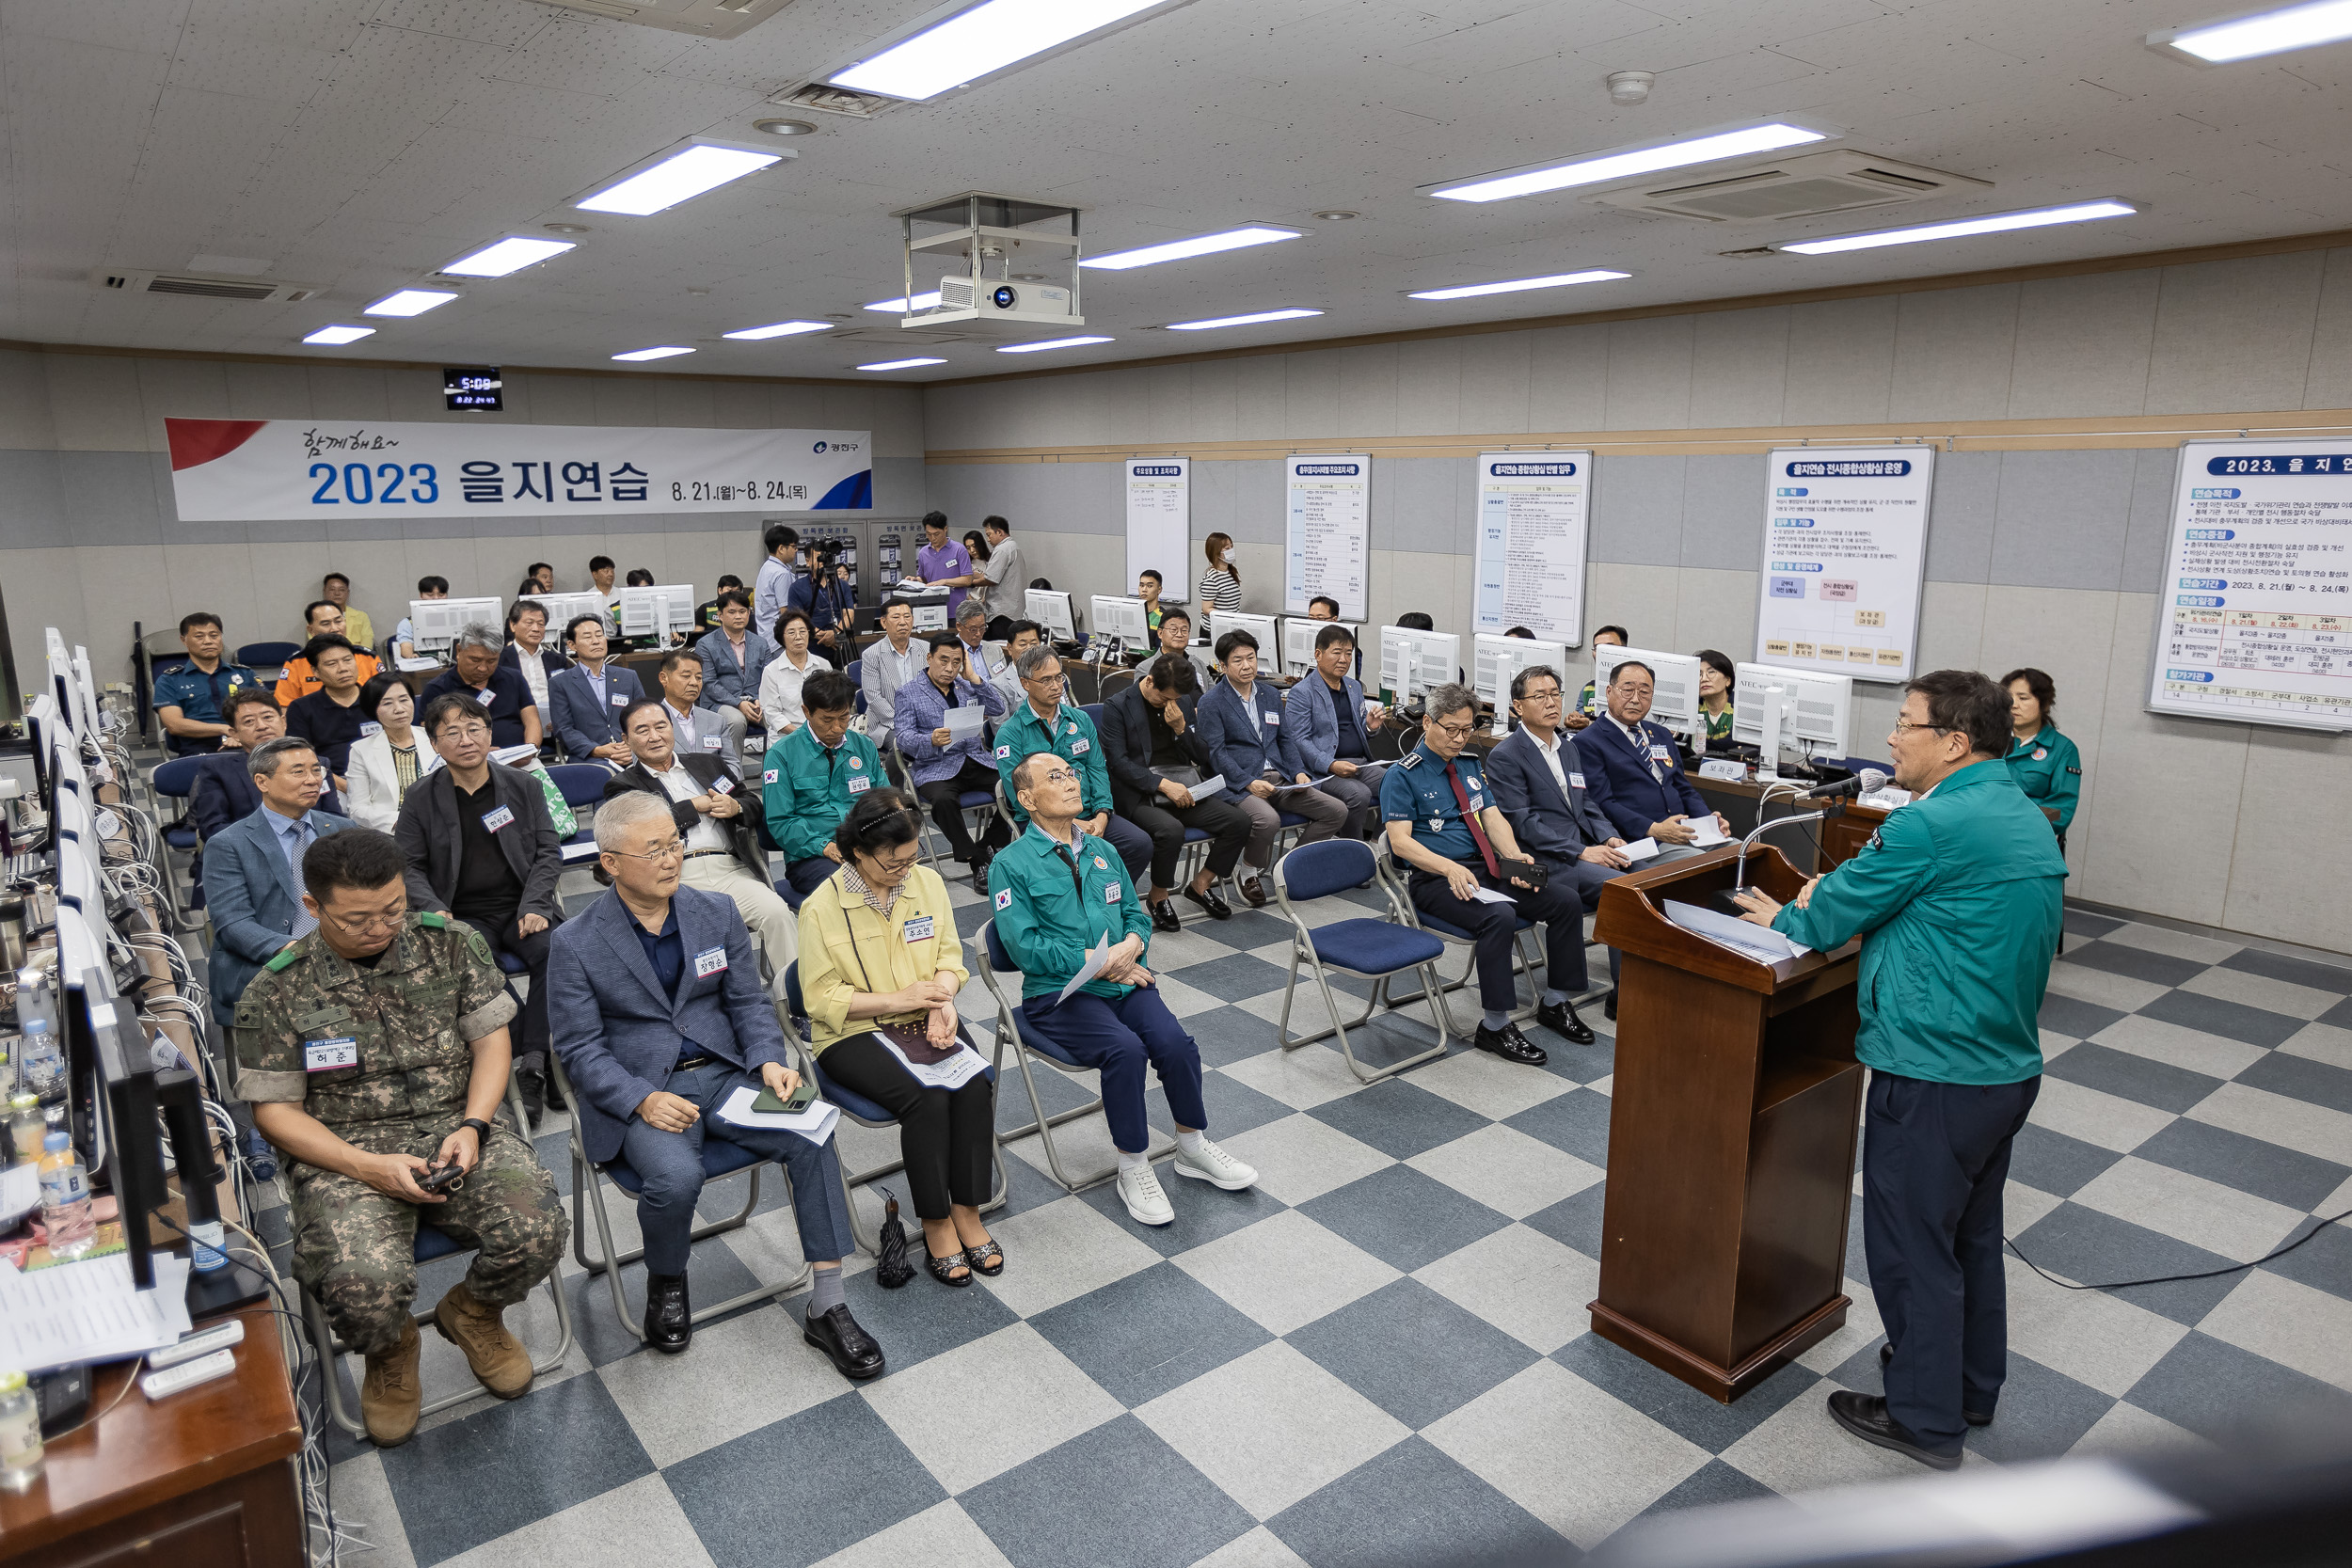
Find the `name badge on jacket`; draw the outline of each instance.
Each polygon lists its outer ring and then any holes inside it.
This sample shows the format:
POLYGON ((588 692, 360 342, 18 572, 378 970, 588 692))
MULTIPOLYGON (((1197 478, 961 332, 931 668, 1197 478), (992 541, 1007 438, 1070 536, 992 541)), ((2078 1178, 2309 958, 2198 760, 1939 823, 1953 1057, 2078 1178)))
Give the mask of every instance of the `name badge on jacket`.
POLYGON ((723 737, 718 736, 701 737, 701 748, 707 752, 715 752, 721 749, 723 737))
POLYGON ((1668 747, 1662 744, 1653 742, 1648 749, 1651 760, 1662 763, 1672 760, 1668 747))
POLYGON ((1570 786, 1575 789, 1586 789, 1585 777, 1580 772, 1575 772, 1568 775, 1570 786))
POLYGON ((315 1041, 306 1041, 304 1049, 305 1070, 310 1073, 358 1066, 358 1055, 355 1037, 344 1037, 315 1041))
POLYGON ((496 695, 493 690, 485 689, 475 692, 475 700, 483 705, 487 706, 494 703, 496 695))
POLYGON ((485 829, 492 833, 498 832, 516 821, 512 808, 501 805, 484 815, 481 819, 485 829))
POLYGON ((628 706, 628 699, 626 693, 615 692, 611 695, 611 705, 616 708, 622 708, 628 706))
POLYGON ((902 931, 902 939, 909 942, 932 940, 935 929, 935 916, 924 915, 907 921, 902 931))
POLYGON ((727 971, 728 963, 724 948, 721 946, 708 949, 694 955, 694 971, 697 978, 707 977, 711 974, 727 971))
POLYGON ((723 774, 714 780, 711 787, 720 794, 731 794, 736 786, 732 779, 726 775, 723 774))
POLYGON ((860 776, 849 778, 847 785, 848 793, 853 796, 864 792, 870 788, 872 780, 860 776))

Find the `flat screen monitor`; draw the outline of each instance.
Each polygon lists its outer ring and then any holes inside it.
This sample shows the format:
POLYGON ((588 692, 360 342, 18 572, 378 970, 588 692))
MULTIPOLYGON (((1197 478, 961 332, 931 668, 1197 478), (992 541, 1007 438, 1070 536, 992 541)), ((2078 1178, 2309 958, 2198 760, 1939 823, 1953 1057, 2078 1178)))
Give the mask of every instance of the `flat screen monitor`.
POLYGON ((553 641, 548 644, 561 650, 565 628, 581 615, 596 616, 606 622, 609 635, 611 617, 607 600, 603 594, 592 591, 553 593, 527 595, 529 600, 545 608, 548 618, 548 636, 553 641))
POLYGON ((1853 676, 1742 662, 1735 664, 1734 740, 1762 746, 1767 710, 1776 705, 1780 712, 1781 749, 1801 745, 1805 752, 1843 758, 1851 753, 1853 676))
POLYGON ((420 655, 429 652, 447 653, 457 634, 469 625, 485 625, 495 633, 502 633, 503 602, 498 597, 423 599, 410 601, 408 618, 414 645, 420 655))
POLYGON ((98 702, 98 689, 86 647, 74 647, 72 665, 77 709, 76 727, 86 738, 94 741, 103 733, 98 702))
MULTIPOLYGON (((1522 669, 1539 665, 1549 666, 1559 677, 1565 689, 1568 680, 1568 649, 1565 643, 1510 637, 1492 633, 1477 633, 1474 638, 1472 673, 1474 691, 1495 710, 1498 729, 1507 728, 1513 677, 1522 669)), ((1576 693, 1567 690, 1566 699, 1572 702, 1576 693)))
POLYGON ((1360 652, 1362 627, 1357 623, 1317 620, 1303 616, 1288 616, 1282 619, 1281 673, 1302 676, 1313 669, 1315 661, 1314 641, 1325 626, 1338 626, 1345 628, 1360 652))
POLYGON ((1135 649, 1149 646, 1154 640, 1148 625, 1146 605, 1139 597, 1095 594, 1090 597, 1089 630, 1100 637, 1115 639, 1125 648, 1135 649))
POLYGON ((1223 641, 1227 634, 1237 631, 1246 631, 1255 640, 1259 655, 1259 669, 1261 675, 1272 675, 1278 673, 1279 644, 1279 628, 1277 617, 1220 611, 1215 617, 1212 655, 1214 659, 1214 645, 1223 641))
POLYGON ((74 680, 71 658, 61 636, 54 626, 45 629, 45 644, 50 691, 56 703, 59 716, 67 728, 78 730, 85 726, 74 687, 74 680))
POLYGON ((1407 703, 1436 687, 1454 681, 1460 669, 1459 634, 1420 630, 1389 626, 1380 628, 1380 687, 1400 703, 1407 703))
POLYGON ((695 589, 690 584, 623 587, 620 599, 620 634, 626 638, 661 638, 691 629, 697 602, 695 589))
POLYGON ((1654 693, 1648 718, 1673 731, 1701 740, 1704 736, 1704 721, 1698 707, 1701 662, 1692 656, 1604 644, 1594 650, 1594 679, 1597 701, 1605 705, 1605 693, 1617 664, 1628 661, 1641 662, 1651 670, 1654 680, 1654 693))
POLYGON ((1073 597, 1069 593, 1050 590, 1025 589, 1024 604, 1025 618, 1035 621, 1042 627, 1049 641, 1073 641, 1076 637, 1073 597))

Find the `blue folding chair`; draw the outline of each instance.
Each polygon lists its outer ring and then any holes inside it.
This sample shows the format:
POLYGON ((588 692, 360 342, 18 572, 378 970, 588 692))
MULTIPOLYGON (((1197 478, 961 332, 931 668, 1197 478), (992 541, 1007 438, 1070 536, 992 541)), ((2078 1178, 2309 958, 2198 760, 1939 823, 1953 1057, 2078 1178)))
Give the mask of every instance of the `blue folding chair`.
POLYGON ((614 776, 612 770, 598 763, 568 763, 549 766, 546 770, 568 807, 580 815, 578 830, 561 846, 563 862, 567 867, 594 860, 596 855, 592 818, 594 808, 600 803, 605 784, 614 776))
POLYGON ((1294 926, 1292 953, 1277 1035, 1285 1052, 1337 1036, 1347 1065, 1361 1082, 1372 1083, 1447 1054, 1452 1029, 1435 967, 1446 945, 1438 936, 1412 926, 1392 892, 1380 879, 1375 852, 1363 840, 1335 838, 1295 848, 1275 864, 1272 875, 1277 906, 1294 926), (1357 1060, 1346 1029, 1365 1027, 1377 1010, 1397 1011, 1403 1006, 1385 996, 1391 977, 1408 971, 1418 972, 1440 1038, 1435 1048, 1374 1070, 1357 1060), (1393 918, 1354 917, 1310 928, 1294 901, 1307 901, 1368 885, 1379 885, 1393 918), (1302 960, 1311 966, 1332 1025, 1312 1035, 1292 1035, 1288 1022, 1302 960), (1344 1022, 1327 974, 1330 969, 1373 981, 1372 992, 1359 1016, 1344 1022))
POLYGON ((253 670, 258 674, 266 674, 266 668, 280 669, 299 655, 303 644, 291 641, 261 641, 243 645, 236 651, 235 663, 253 670))
MULTIPOLYGON (((185 802, 191 795, 203 756, 199 755, 169 760, 156 767, 151 778, 151 786, 157 797, 167 797, 183 802, 181 816, 161 830, 167 851, 160 857, 175 909, 183 903, 178 874, 168 851, 181 850, 194 856, 201 850, 200 835, 185 816, 185 802)), ((202 908, 202 893, 199 881, 183 902, 191 911, 202 908)))
POLYGON ((867 704, 862 681, 863 661, 862 657, 850 659, 843 672, 857 689, 852 716, 863 717, 867 711, 867 704))
MULTIPOLYGON (((1376 856, 1381 875, 1392 903, 1414 927, 1438 936, 1448 947, 1460 947, 1466 955, 1463 974, 1439 986, 1440 994, 1459 990, 1473 983, 1475 967, 1475 940, 1468 930, 1420 910, 1410 899, 1406 873, 1384 844, 1376 856)), ((1533 974, 1546 963, 1540 950, 1531 952, 1523 938, 1536 924, 1516 910, 1513 938, 1514 974, 1525 973, 1537 994, 1525 1005, 1514 1007, 1514 1022, 1533 1017, 1540 1001, 1540 988, 1534 985, 1533 974)), ((1426 991, 1393 998, 1391 1005, 1400 1007, 1423 999, 1426 991)))

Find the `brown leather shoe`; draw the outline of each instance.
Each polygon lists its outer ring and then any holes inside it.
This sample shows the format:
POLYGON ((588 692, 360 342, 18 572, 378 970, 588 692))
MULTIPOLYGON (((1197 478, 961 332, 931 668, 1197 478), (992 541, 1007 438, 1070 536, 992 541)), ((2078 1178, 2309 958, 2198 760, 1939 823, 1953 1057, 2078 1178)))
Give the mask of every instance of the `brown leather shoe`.
POLYGON ((359 1398, 366 1432, 378 1448, 388 1449, 405 1444, 414 1434, 420 1416, 421 1399, 419 1368, 421 1345, 414 1323, 405 1324, 400 1346, 385 1355, 367 1355, 359 1398))
POLYGON ((534 1375, 531 1358, 520 1343, 504 1328, 501 1310, 478 1302, 462 1279, 446 1293, 435 1309, 434 1319, 439 1334, 462 1350, 475 1377, 494 1395, 510 1401, 528 1391, 534 1375))
POLYGON ((1259 875, 1251 875, 1239 879, 1237 885, 1245 900, 1253 908, 1263 908, 1269 900, 1259 875))

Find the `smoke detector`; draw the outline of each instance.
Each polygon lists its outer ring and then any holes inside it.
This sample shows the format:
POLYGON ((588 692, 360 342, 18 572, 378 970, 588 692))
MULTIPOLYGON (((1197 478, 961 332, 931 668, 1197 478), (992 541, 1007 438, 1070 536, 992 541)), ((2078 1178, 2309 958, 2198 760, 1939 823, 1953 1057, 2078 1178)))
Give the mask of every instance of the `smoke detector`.
POLYGON ((1604 78, 1612 103, 1623 106, 1640 105, 1645 102, 1655 82, 1655 73, 1639 71, 1612 72, 1604 78))

